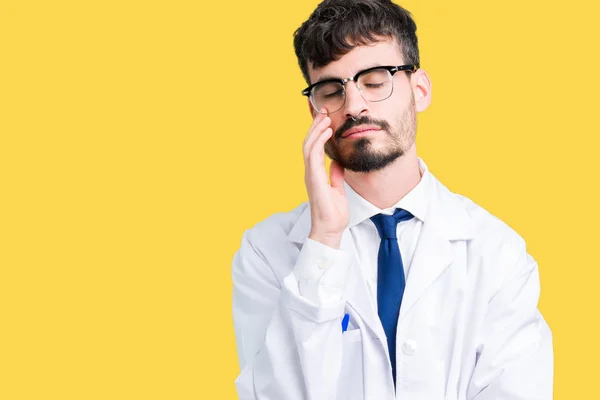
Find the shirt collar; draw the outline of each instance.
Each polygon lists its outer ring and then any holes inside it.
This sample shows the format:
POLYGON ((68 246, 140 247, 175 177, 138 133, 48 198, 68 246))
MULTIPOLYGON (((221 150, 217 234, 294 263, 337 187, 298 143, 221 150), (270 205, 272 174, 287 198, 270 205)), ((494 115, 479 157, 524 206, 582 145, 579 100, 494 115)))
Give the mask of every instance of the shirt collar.
POLYGON ((344 185, 349 204, 350 216, 349 228, 359 224, 377 214, 381 213, 391 215, 395 209, 400 208, 408 211, 418 219, 423 222, 427 213, 430 197, 432 181, 430 173, 426 165, 420 157, 419 164, 421 174, 421 178, 417 185, 393 206, 382 210, 372 204, 358 194, 345 182, 344 185))

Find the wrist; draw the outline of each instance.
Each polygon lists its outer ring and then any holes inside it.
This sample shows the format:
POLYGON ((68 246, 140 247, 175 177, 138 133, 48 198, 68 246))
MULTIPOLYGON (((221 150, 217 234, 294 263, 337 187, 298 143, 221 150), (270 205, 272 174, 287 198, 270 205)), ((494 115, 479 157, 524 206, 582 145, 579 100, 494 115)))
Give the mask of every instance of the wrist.
POLYGON ((342 233, 336 234, 338 233, 332 234, 324 234, 316 232, 311 231, 308 237, 313 240, 327 246, 335 249, 339 249, 341 244, 342 233))

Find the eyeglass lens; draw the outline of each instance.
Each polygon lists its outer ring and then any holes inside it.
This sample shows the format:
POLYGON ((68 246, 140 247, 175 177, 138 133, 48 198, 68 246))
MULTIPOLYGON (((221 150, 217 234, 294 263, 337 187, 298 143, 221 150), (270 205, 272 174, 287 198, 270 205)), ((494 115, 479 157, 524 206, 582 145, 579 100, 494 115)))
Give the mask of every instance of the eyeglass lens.
MULTIPOLYGON (((392 76, 388 70, 383 69, 376 69, 360 75, 356 83, 359 90, 363 98, 368 101, 375 102, 385 100, 391 95, 393 88, 393 83, 392 76)), ((339 82, 325 82, 322 84, 316 85, 312 90, 310 97, 313 104, 316 110, 327 109, 329 113, 335 112, 342 108, 345 102, 346 93, 344 86, 339 82)))

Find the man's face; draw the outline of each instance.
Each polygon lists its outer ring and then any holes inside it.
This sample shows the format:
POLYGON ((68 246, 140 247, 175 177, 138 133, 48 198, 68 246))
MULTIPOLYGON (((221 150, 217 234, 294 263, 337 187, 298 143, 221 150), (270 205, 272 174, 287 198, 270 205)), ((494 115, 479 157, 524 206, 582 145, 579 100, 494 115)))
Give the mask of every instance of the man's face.
MULTIPOLYGON (((357 172, 369 172, 379 170, 390 164, 414 145, 416 129, 416 118, 415 103, 410 76, 403 72, 396 72, 393 77, 393 91, 390 97, 382 101, 372 102, 363 99, 355 83, 351 81, 346 83, 346 98, 344 106, 339 110, 329 114, 333 136, 325 145, 326 154, 345 168, 357 172)), ((309 64, 309 75, 312 83, 325 79, 323 77, 347 78, 365 69, 376 66, 398 66, 404 64, 400 48, 395 40, 388 40, 369 45, 356 47, 338 60, 318 69, 314 69, 309 64)))

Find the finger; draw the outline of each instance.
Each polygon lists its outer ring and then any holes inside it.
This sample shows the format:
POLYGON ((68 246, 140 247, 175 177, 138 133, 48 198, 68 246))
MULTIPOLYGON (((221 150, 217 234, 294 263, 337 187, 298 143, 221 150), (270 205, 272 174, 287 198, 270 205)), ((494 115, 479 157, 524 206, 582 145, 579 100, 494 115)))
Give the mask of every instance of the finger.
POLYGON ((344 185, 344 170, 338 162, 332 160, 330 167, 330 174, 331 186, 335 189, 341 194, 345 194, 344 185))
POLYGON ((327 173, 325 167, 325 156, 324 147, 326 142, 332 135, 332 128, 329 127, 315 140, 313 145, 308 154, 307 159, 308 168, 310 169, 312 173, 317 175, 320 181, 327 181, 327 173))
POLYGON ((313 120, 309 129, 309 131, 316 125, 326 117, 328 116, 328 113, 326 109, 324 108, 319 111, 321 112, 315 112, 313 115, 313 120))
POLYGON ((306 138, 310 137, 310 135, 318 125, 322 123, 325 119, 329 118, 328 112, 324 107, 313 119, 313 121, 308 131, 306 138))
POLYGON ((317 124, 310 130, 305 141, 304 146, 304 151, 305 155, 309 154, 314 145, 315 142, 319 139, 326 129, 330 127, 331 121, 330 117, 325 117, 317 124))
POLYGON ((310 127, 304 140, 303 147, 308 142, 313 140, 310 139, 314 136, 313 134, 315 130, 322 122, 328 118, 329 118, 327 110, 323 108, 320 113, 317 114, 312 123, 310 127))

